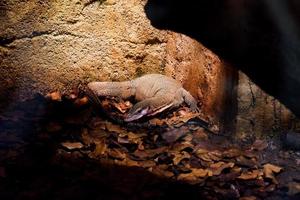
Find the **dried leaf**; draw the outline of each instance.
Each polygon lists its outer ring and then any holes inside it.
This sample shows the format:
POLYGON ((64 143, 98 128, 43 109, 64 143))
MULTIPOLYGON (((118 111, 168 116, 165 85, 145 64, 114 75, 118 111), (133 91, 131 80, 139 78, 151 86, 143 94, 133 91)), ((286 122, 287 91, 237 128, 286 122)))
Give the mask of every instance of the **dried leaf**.
POLYGON ((59 91, 55 91, 55 92, 48 93, 46 96, 47 99, 54 101, 61 101, 62 100, 62 96, 60 92, 59 91))
POLYGON ((137 134, 130 132, 128 132, 127 137, 128 135, 128 140, 132 143, 137 144, 143 142, 141 141, 143 137, 148 136, 145 134, 137 134))
POLYGON ((180 142, 182 143, 175 143, 172 147, 172 151, 178 151, 178 152, 189 149, 189 150, 193 150, 194 147, 195 146, 190 143, 184 142, 180 142))
POLYGON ((123 137, 118 137, 117 142, 121 144, 128 144, 131 142, 127 139, 129 138, 123 137))
POLYGON ((239 149, 233 148, 234 149, 229 149, 224 151, 223 153, 223 157, 228 158, 232 158, 237 157, 241 155, 241 151, 239 149))
POLYGON ((72 150, 79 149, 83 148, 83 144, 79 142, 63 142, 61 145, 69 150, 72 150))
POLYGON ((279 173, 282 169, 282 168, 275 165, 270 164, 266 164, 262 167, 264 167, 263 169, 264 175, 267 179, 268 178, 272 179, 273 183, 278 184, 278 183, 274 175, 274 173, 279 173))
POLYGON ((236 158, 236 164, 242 166, 253 168, 257 167, 258 164, 256 159, 254 158, 249 159, 243 156, 240 156, 236 158))
POLYGON ((192 172, 191 173, 195 176, 199 178, 203 178, 208 176, 212 176, 213 175, 212 171, 211 171, 207 169, 196 168, 192 168, 192 172))
POLYGON ((172 143, 176 141, 180 138, 185 135, 189 132, 189 129, 186 127, 182 127, 178 129, 172 129, 162 134, 162 138, 168 142, 168 143, 172 143))
POLYGON ((258 199, 254 196, 246 196, 239 198, 239 200, 256 200, 258 199))
POLYGON ((162 153, 166 151, 167 149, 167 147, 159 147, 161 148, 154 149, 150 149, 142 151, 137 149, 132 155, 140 159, 150 159, 156 156, 157 155, 162 153))
POLYGON ((150 120, 149 119, 149 124, 155 126, 161 126, 165 124, 165 120, 163 120, 158 118, 154 118, 150 120))
POLYGON ((251 148, 255 150, 261 151, 268 147, 268 143, 264 140, 257 139, 253 144, 251 148))
POLYGON ((194 174, 190 173, 186 174, 180 174, 177 178, 177 180, 182 181, 189 182, 187 183, 193 184, 197 184, 203 182, 203 180, 199 178, 197 178, 194 174))
POLYGON ((123 101, 116 103, 116 102, 112 104, 122 113, 124 113, 128 111, 132 106, 131 102, 129 101, 123 101))
POLYGON ((199 113, 195 113, 188 111, 181 110, 177 112, 179 116, 175 115, 171 118, 166 119, 166 124, 167 122, 168 126, 174 126, 178 127, 183 125, 185 123, 191 119, 192 119, 199 116, 200 115, 199 113))
POLYGON ((170 178, 174 176, 174 173, 169 171, 165 169, 163 168, 165 167, 156 166, 152 166, 154 167, 148 168, 150 169, 148 170, 156 175, 161 177, 165 177, 170 178))
POLYGON ((289 183, 288 184, 288 189, 289 187, 288 194, 288 195, 292 196, 296 195, 300 193, 300 183, 295 182, 291 182, 289 183))
POLYGON ((193 140, 195 140, 197 144, 198 142, 199 141, 208 140, 208 136, 203 128, 201 128, 196 131, 192 133, 193 137, 193 140))
POLYGON ((89 128, 93 129, 102 130, 106 130, 106 123, 107 123, 109 122, 102 120, 104 119, 98 118, 93 118, 89 123, 89 125, 88 123, 89 128))
POLYGON ((113 158, 120 160, 122 160, 126 158, 126 154, 118 149, 108 149, 108 155, 112 157, 113 158))
POLYGON ((97 157, 101 155, 105 154, 105 153, 107 150, 107 145, 104 140, 96 142, 95 143, 96 147, 94 151, 93 150, 93 155, 95 155, 97 157))
POLYGON ((209 151, 205 149, 200 149, 200 148, 195 152, 196 154, 196 156, 204 161, 210 162, 214 161, 218 161, 220 160, 222 156, 221 152, 217 150, 211 151, 209 151))
POLYGON ((257 159, 258 157, 257 153, 250 149, 251 150, 247 150, 243 151, 243 156, 247 157, 248 158, 253 158, 257 159))
POLYGON ((228 182, 234 180, 239 176, 241 172, 241 168, 235 167, 231 169, 229 173, 224 173, 219 175, 219 177, 220 181, 224 182, 228 182))
POLYGON ((189 159, 191 156, 189 153, 185 152, 180 152, 182 153, 175 153, 171 155, 174 155, 173 161, 174 165, 178 165, 181 161, 181 160, 185 159, 189 159))
POLYGON ((219 151, 219 150, 216 150, 208 152, 208 154, 213 161, 219 161, 222 157, 222 152, 219 151))
POLYGON ((105 125, 106 129, 110 132, 122 133, 126 133, 126 132, 123 128, 118 125, 114 124, 110 122, 106 122, 105 125))
POLYGON ((74 103, 74 104, 76 107, 80 107, 86 105, 87 105, 88 101, 88 98, 87 97, 83 97, 83 98, 76 99, 74 103))
POLYGON ((145 168, 147 168, 155 166, 156 164, 154 161, 150 160, 146 160, 144 161, 138 161, 138 166, 145 168))
POLYGON ((261 176, 263 174, 259 171, 261 170, 253 170, 251 171, 246 171, 241 174, 238 178, 244 180, 248 180, 255 179, 261 176))
POLYGON ((221 162, 216 162, 218 163, 211 164, 209 168, 212 171, 213 175, 220 175, 223 170, 227 168, 232 168, 234 165, 235 164, 231 162, 227 163, 221 162))

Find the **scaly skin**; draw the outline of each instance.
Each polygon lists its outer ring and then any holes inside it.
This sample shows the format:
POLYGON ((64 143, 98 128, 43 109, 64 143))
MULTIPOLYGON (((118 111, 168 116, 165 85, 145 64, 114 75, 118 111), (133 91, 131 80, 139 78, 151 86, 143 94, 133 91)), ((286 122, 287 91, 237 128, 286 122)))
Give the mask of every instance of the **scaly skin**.
POLYGON ((119 97, 123 99, 134 97, 138 102, 130 110, 125 121, 133 121, 138 119, 144 116, 151 116, 161 112, 167 109, 180 106, 183 102, 187 103, 192 111, 199 111, 196 101, 190 93, 184 89, 180 83, 173 79, 169 77, 159 74, 148 74, 141 77, 135 79, 131 81, 117 82, 92 82, 88 84, 88 89, 96 95, 90 94, 89 96, 93 95, 92 99, 97 102, 97 100, 95 100, 95 96, 112 96, 119 97))

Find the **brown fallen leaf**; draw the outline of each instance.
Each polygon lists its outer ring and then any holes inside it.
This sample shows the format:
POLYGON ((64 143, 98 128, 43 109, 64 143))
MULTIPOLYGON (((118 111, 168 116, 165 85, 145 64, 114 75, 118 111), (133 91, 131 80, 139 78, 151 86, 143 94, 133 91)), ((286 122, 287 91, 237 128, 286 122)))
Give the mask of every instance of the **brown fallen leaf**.
POLYGON ((164 147, 166 146, 155 149, 148 149, 143 151, 138 149, 132 154, 135 157, 141 159, 150 159, 154 157, 159 154, 163 153, 164 152, 168 149, 168 147, 164 147))
POLYGON ((124 129, 120 126, 107 121, 106 121, 105 125, 106 129, 110 132, 122 133, 126 133, 126 130, 124 129))
POLYGON ((173 161, 174 165, 178 165, 183 159, 188 159, 192 156, 188 153, 183 151, 184 152, 178 153, 179 152, 175 153, 172 153, 172 155, 174 155, 173 161))
POLYGON ((138 161, 138 166, 145 168, 153 167, 157 164, 153 161, 151 160, 147 160, 143 161, 138 161))
POLYGON ((220 175, 223 170, 227 168, 232 168, 234 165, 235 164, 231 162, 227 163, 221 162, 216 162, 218 163, 214 163, 210 165, 209 170, 211 170, 214 176, 215 175, 220 175))
POLYGON ((200 149, 200 148, 195 152, 196 154, 196 156, 204 161, 208 162, 219 161, 220 161, 222 157, 222 153, 221 152, 217 150, 211 151, 209 151, 205 149, 200 149))
POLYGON ((88 127, 92 129, 106 130, 106 125, 107 121, 105 121, 102 119, 98 117, 94 117, 96 118, 92 118, 92 120, 88 123, 88 127))
POLYGON ((191 112, 187 109, 188 110, 181 110, 177 111, 177 112, 173 117, 166 119, 166 124, 171 127, 171 126, 175 126, 178 127, 189 121, 189 120, 199 116, 200 115, 199 113, 195 113, 191 112))
POLYGON ((219 175, 219 178, 221 182, 229 182, 236 179, 239 175, 240 177, 241 172, 241 168, 237 167, 233 167, 230 171, 229 173, 223 173, 219 175))
POLYGON ((193 137, 193 142, 194 140, 197 144, 199 141, 208 140, 208 136, 204 129, 202 128, 197 129, 196 131, 192 133, 193 137))
POLYGON ((46 100, 47 99, 54 101, 61 101, 62 100, 62 96, 60 92, 58 91, 54 91, 56 92, 53 92, 46 94, 45 98, 46 96, 46 100))
POLYGON ((102 141, 100 140, 96 142, 95 143, 96 146, 93 152, 91 153, 92 157, 97 157, 95 158, 102 156, 103 154, 104 156, 107 151, 107 145, 103 139, 102 141))
POLYGON ((257 151, 256 153, 253 149, 249 149, 251 150, 247 150, 243 151, 242 155, 248 158, 253 159, 251 158, 257 159, 258 157, 257 151))
POLYGON ((238 177, 237 177, 238 179, 247 180, 255 179, 261 176, 262 174, 263 173, 259 170, 251 170, 253 171, 248 171, 242 172, 242 174, 238 177))
POLYGON ((86 97, 82 97, 84 98, 79 98, 74 101, 74 105, 77 107, 81 107, 82 106, 87 105, 88 101, 88 98, 86 97))
POLYGON ((136 134, 132 132, 128 132, 127 135, 128 136, 128 140, 132 143, 137 144, 141 142, 142 142, 142 138, 148 135, 144 134, 141 133, 137 134, 136 134))
POLYGON ((151 172, 156 175, 161 177, 165 177, 170 178, 174 176, 174 173, 169 171, 166 168, 165 170, 165 166, 152 166, 154 167, 150 167, 149 170, 151 172))
POLYGON ((245 166, 248 167, 253 168, 257 167, 258 164, 256 159, 254 158, 249 159, 244 156, 240 156, 236 158, 236 164, 241 166, 245 166))
POLYGON ((177 180, 187 182, 190 184, 197 184, 203 182, 203 179, 197 177, 193 174, 191 173, 187 173, 189 174, 179 174, 179 177, 178 175, 177 180))
POLYGON ((209 151, 208 154, 213 161, 219 161, 222 157, 222 152, 218 150, 213 150, 215 151, 209 151))
POLYGON ((190 144, 192 143, 186 142, 179 142, 181 143, 176 143, 171 146, 171 150, 174 151, 178 151, 178 152, 186 150, 188 150, 192 151, 194 149, 194 145, 190 144))
POLYGON ((64 142, 60 144, 62 145, 62 146, 69 150, 74 150, 83 148, 84 145, 82 143, 78 142, 64 142))
POLYGON ((207 169, 196 168, 192 168, 192 172, 191 173, 198 178, 203 178, 208 176, 212 176, 213 174, 211 170, 207 169))
POLYGON ((115 159, 122 160, 124 160, 126 158, 126 154, 120 150, 115 148, 113 149, 108 149, 108 155, 115 159))
POLYGON ((265 164, 263 167, 263 172, 265 177, 271 179, 273 183, 278 184, 278 183, 274 175, 274 173, 279 173, 282 169, 281 167, 271 164, 265 164))
POLYGON ((149 124, 155 126, 161 126, 165 124, 166 123, 165 120, 157 118, 152 118, 154 119, 149 120, 149 124))
POLYGON ((256 139, 258 140, 254 140, 256 141, 252 144, 251 150, 252 149, 256 150, 261 151, 268 147, 268 143, 264 140, 256 139))
POLYGON ((224 156, 222 157, 228 158, 232 158, 237 157, 241 155, 241 150, 234 148, 226 150, 225 150, 222 155, 224 156))
POLYGON ((125 101, 125 103, 122 99, 120 102, 115 102, 113 103, 114 107, 118 109, 121 113, 125 113, 132 107, 132 103, 129 101, 125 101))
POLYGON ((130 142, 127 137, 118 137, 117 142, 121 144, 130 144, 130 142))
POLYGON ((178 128, 175 128, 163 133, 162 136, 162 138, 168 142, 168 143, 172 143, 176 141, 189 132, 189 129, 186 127, 182 127, 178 128))
POLYGON ((239 200, 256 200, 258 199, 254 196, 243 196, 245 197, 240 197, 239 200))
POLYGON ((289 188, 288 192, 288 195, 293 196, 300 193, 300 183, 295 182, 292 182, 288 183, 288 190, 289 188))

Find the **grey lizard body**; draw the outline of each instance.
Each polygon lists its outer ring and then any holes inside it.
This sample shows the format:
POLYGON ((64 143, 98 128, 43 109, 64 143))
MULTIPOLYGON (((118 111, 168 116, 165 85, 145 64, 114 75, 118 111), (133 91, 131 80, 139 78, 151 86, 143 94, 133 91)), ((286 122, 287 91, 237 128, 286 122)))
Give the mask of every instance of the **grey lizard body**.
POLYGON ((119 97, 123 99, 127 99, 133 97, 138 101, 129 111, 125 121, 133 121, 138 119, 144 116, 151 116, 161 112, 169 108, 177 107, 186 102, 192 111, 199 111, 197 106, 197 102, 194 98, 188 91, 184 89, 180 83, 173 79, 164 75, 158 74, 148 74, 130 81, 116 82, 90 82, 87 87, 97 96, 112 96, 119 97))

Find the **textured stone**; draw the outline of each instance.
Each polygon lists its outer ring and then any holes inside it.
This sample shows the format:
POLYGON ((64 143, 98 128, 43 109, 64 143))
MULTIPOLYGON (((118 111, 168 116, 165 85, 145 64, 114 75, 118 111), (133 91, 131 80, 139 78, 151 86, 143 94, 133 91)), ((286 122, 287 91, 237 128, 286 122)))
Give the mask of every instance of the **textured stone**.
POLYGON ((161 73, 169 75, 180 81, 202 104, 201 109, 205 116, 217 123, 221 121, 225 111, 224 104, 231 94, 226 91, 232 89, 233 76, 226 76, 230 70, 226 69, 218 57, 197 42, 183 35, 167 31, 161 31, 152 27, 144 12, 145 0, 90 0, 86 1, 76 0, 53 0, 49 1, 31 0, 25 1, 16 0, 12 1, 0 1, 0 19, 2 24, 0 28, 0 76, 1 97, 0 102, 4 102, 10 99, 18 100, 27 98, 39 92, 44 94, 51 91, 56 90, 63 92, 82 84, 96 80, 102 81, 106 80, 119 81, 130 79, 146 73, 161 73))
POLYGON ((163 72, 163 59, 165 55, 165 32, 156 30, 151 27, 143 11, 143 3, 134 0, 108 1, 103 2, 97 1, 86 5, 84 1, 71 1, 67 0, 57 1, 40 1, 36 0, 24 1, 15 1, 5 1, 1 7, 1 25, 0 29, 1 45, 1 59, 0 63, 1 85, 5 85, 6 89, 13 86, 15 90, 15 98, 23 98, 31 95, 32 91, 45 93, 50 90, 60 90, 72 87, 81 82, 85 83, 94 80, 122 80, 131 78, 137 75, 137 72, 163 72))
POLYGON ((286 130, 295 129, 300 129, 296 127, 299 126, 299 120, 293 115, 289 109, 288 109, 277 100, 263 91, 256 85, 244 74, 241 72, 239 73, 238 96, 238 108, 236 129, 237 137, 238 138, 242 139, 246 137, 262 137, 275 135, 282 132, 286 130))
POLYGON ((236 97, 236 87, 237 73, 234 69, 223 62, 214 54, 212 52, 196 41, 184 35, 173 33, 171 32, 168 37, 167 50, 166 65, 165 70, 167 74, 182 82, 184 87, 195 97, 201 101, 201 109, 203 113, 217 123, 224 127, 227 132, 232 129, 233 122, 236 112, 235 113, 236 97))

